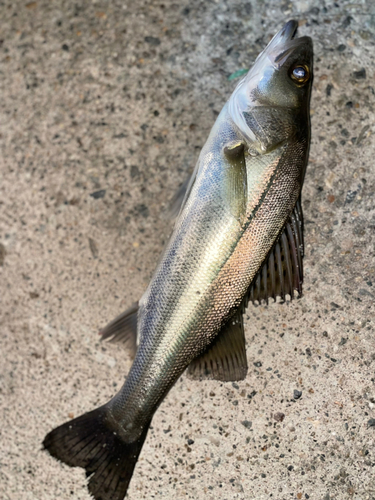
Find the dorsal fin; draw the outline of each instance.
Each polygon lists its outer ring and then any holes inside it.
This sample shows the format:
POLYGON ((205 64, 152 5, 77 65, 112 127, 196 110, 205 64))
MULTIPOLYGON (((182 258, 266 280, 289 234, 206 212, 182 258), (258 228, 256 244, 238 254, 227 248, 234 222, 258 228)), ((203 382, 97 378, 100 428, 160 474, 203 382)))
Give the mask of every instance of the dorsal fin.
POLYGON ((286 295, 290 296, 292 301, 295 290, 300 298, 302 294, 303 271, 302 262, 304 250, 303 248, 302 213, 300 200, 298 200, 292 213, 286 223, 284 228, 264 263, 258 272, 251 285, 248 292, 247 299, 253 302, 260 302, 263 300, 267 302, 269 298, 276 299, 279 295, 283 301, 286 295))
POLYGON ((206 351, 191 362, 188 368, 187 373, 190 378, 197 379, 212 379, 224 381, 234 381, 243 380, 246 376, 248 370, 246 357, 245 340, 243 324, 242 307, 240 307, 233 317, 226 323, 215 339, 209 346, 206 351))

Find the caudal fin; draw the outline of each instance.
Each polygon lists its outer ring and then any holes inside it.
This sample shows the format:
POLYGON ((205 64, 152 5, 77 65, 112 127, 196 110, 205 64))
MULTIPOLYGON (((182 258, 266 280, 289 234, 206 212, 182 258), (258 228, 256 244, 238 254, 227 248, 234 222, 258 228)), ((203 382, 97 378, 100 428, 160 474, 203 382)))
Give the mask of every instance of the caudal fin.
POLYGON ((126 493, 140 452, 147 434, 148 426, 144 429, 142 434, 138 440, 130 443, 123 441, 114 428, 108 417, 107 408, 103 406, 83 415, 60 426, 51 431, 44 439, 43 446, 52 456, 70 466, 86 468, 86 474, 89 478, 88 485, 89 492, 97 500, 122 500, 126 493))

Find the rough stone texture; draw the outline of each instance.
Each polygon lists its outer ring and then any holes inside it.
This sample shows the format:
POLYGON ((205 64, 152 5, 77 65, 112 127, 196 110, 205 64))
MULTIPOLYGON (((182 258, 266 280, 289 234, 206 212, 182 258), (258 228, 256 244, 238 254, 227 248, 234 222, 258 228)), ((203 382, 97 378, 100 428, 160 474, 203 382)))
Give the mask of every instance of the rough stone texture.
POLYGON ((83 470, 64 467, 40 450, 42 439, 51 428, 108 400, 120 386, 132 362, 121 346, 99 344, 97 330, 143 293, 171 227, 162 209, 191 170, 216 116, 236 83, 227 79, 234 72, 248 66, 286 19, 298 18, 301 33, 313 36, 315 49, 315 78, 312 102, 312 150, 303 193, 306 250, 304 297, 296 302, 248 308, 246 330, 249 371, 246 381, 231 384, 189 381, 183 375, 157 412, 128 493, 129 499, 341 499, 370 500, 375 498, 375 344, 374 329, 375 267, 374 244, 375 219, 374 118, 375 9, 373 2, 291 1, 146 1, 0 1, 0 134, 0 351, 0 499, 8 500, 88 499, 83 470))

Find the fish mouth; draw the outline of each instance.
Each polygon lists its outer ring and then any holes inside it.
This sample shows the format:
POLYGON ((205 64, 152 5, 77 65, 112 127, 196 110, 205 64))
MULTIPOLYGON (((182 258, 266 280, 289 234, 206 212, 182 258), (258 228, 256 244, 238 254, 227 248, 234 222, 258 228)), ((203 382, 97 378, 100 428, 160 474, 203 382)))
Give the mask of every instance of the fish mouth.
POLYGON ((262 60, 267 59, 275 69, 279 69, 294 50, 304 44, 310 45, 312 40, 308 37, 303 37, 297 38, 296 36, 298 28, 298 22, 295 20, 289 20, 284 26, 273 38, 257 59, 262 60))
POLYGON ((312 42, 310 37, 297 37, 298 22, 295 20, 290 20, 277 32, 263 51, 258 56, 248 73, 238 84, 228 102, 228 111, 233 121, 247 140, 251 141, 255 140, 255 136, 248 126, 244 117, 243 112, 259 104, 254 96, 254 89, 258 88, 262 81, 265 86, 269 78, 275 70, 278 72, 293 53, 293 52, 302 50, 312 53, 312 42))
POLYGON ((298 22, 295 20, 289 20, 284 26, 272 39, 268 45, 265 50, 273 48, 278 45, 294 39, 297 32, 298 26, 298 22))
POLYGON ((276 33, 264 50, 259 54, 248 74, 245 78, 248 84, 251 79, 256 79, 263 71, 269 65, 278 70, 292 53, 296 49, 302 46, 302 45, 311 46, 311 39, 308 37, 296 37, 298 28, 298 22, 295 20, 289 20, 280 31, 276 33))

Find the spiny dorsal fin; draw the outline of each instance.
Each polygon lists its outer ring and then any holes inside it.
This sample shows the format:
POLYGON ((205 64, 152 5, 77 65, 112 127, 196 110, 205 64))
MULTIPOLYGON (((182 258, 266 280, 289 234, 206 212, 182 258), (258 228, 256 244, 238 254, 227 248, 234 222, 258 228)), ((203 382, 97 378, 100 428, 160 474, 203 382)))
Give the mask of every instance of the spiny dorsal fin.
POLYGON ((188 368, 187 374, 190 378, 197 379, 212 379, 224 381, 234 381, 243 380, 246 376, 248 368, 247 364, 242 312, 242 307, 240 307, 234 316, 226 323, 213 342, 209 346, 205 352, 192 361, 188 368))
MULTIPOLYGON (((270 298, 275 299, 279 295, 284 301, 287 294, 293 299, 295 289, 300 297, 302 293, 303 273, 302 260, 304 252, 303 243, 303 223, 301 203, 299 198, 282 232, 276 243, 254 279, 244 300, 243 307, 247 306, 248 301, 256 302, 266 301, 270 298)), ((122 342, 129 345, 134 356, 137 348, 137 323, 138 303, 135 304, 118 316, 101 331, 102 340, 108 339, 112 342, 122 342)), ((194 378, 204 377, 204 368, 206 361, 203 354, 192 362, 187 373, 194 378)), ((222 377, 220 369, 215 369, 220 372, 218 376, 211 375, 210 378, 216 378, 220 380, 233 380, 222 377)), ((219 337, 225 338, 226 325, 215 341, 219 343, 219 337)), ((245 378, 247 368, 246 355, 240 354, 245 360, 245 378)), ((211 356, 207 356, 207 362, 211 362, 211 356)), ((220 353, 218 346, 214 352, 220 353)), ((238 320, 242 326, 242 318, 238 320)), ((243 341, 243 354, 245 350, 243 341)), ((210 349, 205 353, 208 355, 210 349)), ((239 310, 243 310, 241 306, 239 310)), ((214 349, 214 342, 212 348, 214 349)))
POLYGON ((292 301, 294 297, 294 291, 297 291, 299 298, 302 294, 303 271, 302 260, 304 251, 303 246, 302 215, 301 204, 299 199, 296 204, 294 209, 275 244, 264 263, 258 272, 251 285, 247 296, 250 301, 259 303, 263 300, 267 302, 269 298, 276 299, 279 295, 283 301, 286 295, 290 295, 292 301))
POLYGON ((124 312, 118 316, 100 331, 101 336, 101 340, 109 339, 110 342, 121 342, 128 345, 134 356, 137 348, 137 325, 138 301, 124 312))

